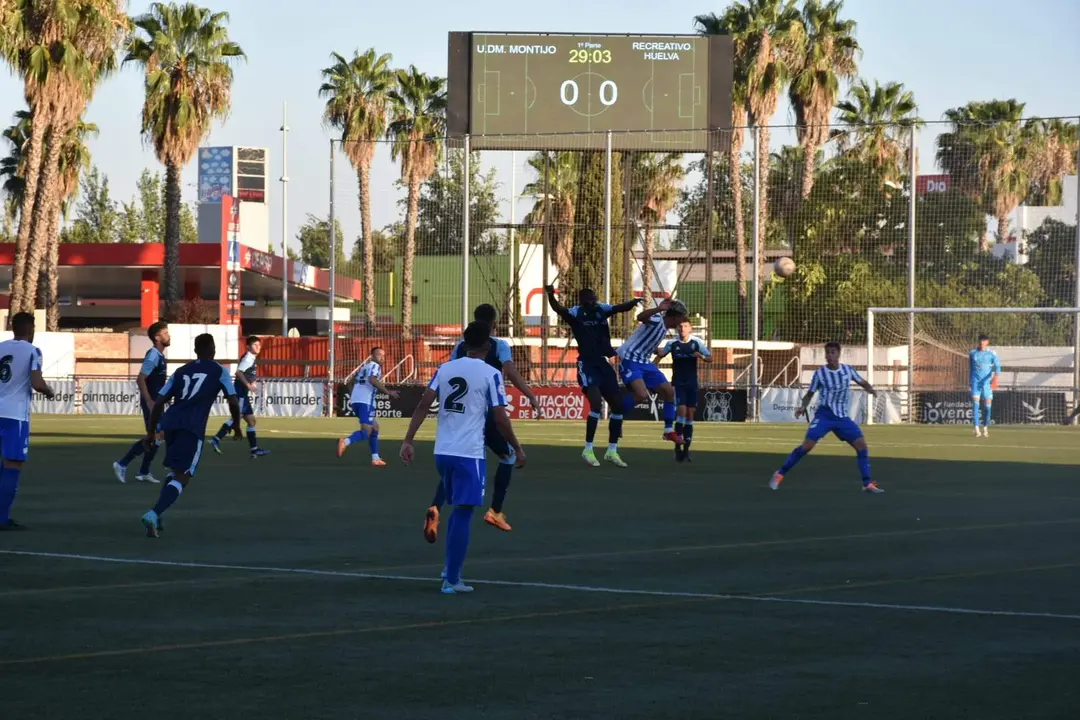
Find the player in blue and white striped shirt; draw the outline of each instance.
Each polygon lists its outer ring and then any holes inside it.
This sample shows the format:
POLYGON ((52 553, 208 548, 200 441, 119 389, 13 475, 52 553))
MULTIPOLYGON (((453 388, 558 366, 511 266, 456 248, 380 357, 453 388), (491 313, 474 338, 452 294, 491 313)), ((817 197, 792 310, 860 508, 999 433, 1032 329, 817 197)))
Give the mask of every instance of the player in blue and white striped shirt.
POLYGON ((633 396, 626 401, 631 405, 635 403, 648 403, 648 391, 655 391, 664 402, 663 414, 664 420, 664 439, 681 446, 685 439, 673 429, 676 416, 675 394, 673 387, 654 362, 654 355, 669 329, 676 328, 688 317, 687 307, 680 301, 664 300, 657 307, 645 310, 638 314, 637 319, 641 324, 618 349, 617 353, 620 359, 620 373, 624 384, 633 396))
POLYGON ((851 366, 840 363, 841 345, 836 341, 825 344, 826 364, 814 372, 809 390, 803 399, 801 407, 795 410, 796 418, 805 415, 815 392, 820 394, 819 407, 810 425, 803 443, 794 449, 785 463, 773 476, 769 484, 770 489, 776 490, 788 472, 826 436, 831 432, 839 439, 850 444, 856 450, 858 465, 862 478, 864 492, 879 494, 884 492, 871 478, 868 450, 862 431, 849 415, 850 387, 852 383, 859 385, 871 396, 876 394, 874 388, 859 375, 851 366))

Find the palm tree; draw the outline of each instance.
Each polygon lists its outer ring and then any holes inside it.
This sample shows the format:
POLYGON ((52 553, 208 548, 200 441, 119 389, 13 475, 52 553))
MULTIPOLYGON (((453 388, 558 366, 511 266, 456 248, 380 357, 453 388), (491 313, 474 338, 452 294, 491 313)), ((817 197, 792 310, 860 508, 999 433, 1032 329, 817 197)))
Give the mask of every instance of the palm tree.
POLYGON ((542 226, 542 242, 545 248, 549 248, 559 277, 569 279, 572 261, 575 215, 575 205, 580 177, 578 155, 572 152, 542 151, 529 156, 527 163, 537 176, 536 180, 525 185, 521 196, 535 198, 534 206, 523 221, 529 226, 542 226))
MULTIPOLYGON (((1012 99, 1004 101, 972 102, 962 107, 947 110, 944 117, 952 123, 951 131, 938 136, 937 162, 953 177, 957 187, 981 204, 985 210, 996 218, 998 242, 1006 240, 1009 234, 1009 216, 1025 198, 1032 181, 1030 170, 1035 149, 1032 128, 1023 123, 1024 103, 1012 99)), ((985 237, 981 248, 989 249, 985 237)))
MULTIPOLYGON (((722 17, 713 13, 696 16, 694 20, 696 32, 700 35, 731 35, 733 43, 733 68, 731 137, 728 146, 728 163, 732 185, 732 196, 734 212, 735 253, 737 258, 735 269, 738 303, 739 337, 746 338, 749 319, 749 304, 745 263, 746 253, 746 233, 743 209, 742 160, 748 109, 749 69, 748 16, 740 8, 730 7, 722 17)), ((713 172, 712 164, 713 158, 710 150, 707 172, 713 172)), ((709 222, 712 222, 713 208, 709 208, 709 222)))
POLYGON ((839 94, 840 80, 853 79, 857 70, 857 59, 862 50, 854 36, 856 24, 854 20, 840 19, 844 0, 807 0, 802 10, 802 20, 806 35, 805 54, 790 86, 789 96, 796 118, 798 139, 804 151, 801 186, 801 198, 806 199, 812 191, 817 150, 828 140, 830 118, 839 94))
POLYGON ((905 175, 904 162, 908 155, 910 127, 921 122, 916 116, 917 106, 913 93, 905 89, 902 83, 889 82, 883 85, 875 81, 873 87, 865 80, 860 79, 850 90, 848 99, 837 104, 837 123, 847 127, 834 130, 831 134, 838 142, 841 152, 846 153, 881 170, 888 180, 897 180, 905 175))
POLYGON ((325 98, 324 123, 340 131, 344 150, 357 173, 362 228, 363 270, 363 290, 367 330, 374 331, 376 316, 375 271, 374 248, 372 234, 370 175, 376 143, 386 132, 389 93, 395 82, 395 75, 390 66, 392 59, 389 54, 377 55, 374 49, 369 49, 362 54, 356 51, 350 60, 337 53, 332 54, 333 65, 322 70, 323 81, 318 95, 325 98))
POLYGON ((1076 173, 1077 150, 1080 145, 1080 128, 1077 124, 1057 119, 1048 120, 1036 118, 1028 121, 1027 126, 1033 142, 1031 162, 1032 186, 1025 202, 1035 205, 1059 205, 1063 202, 1061 177, 1076 173))
POLYGON ((0 161, 0 175, 3 179, 2 187, 5 198, 5 216, 12 221, 18 220, 23 201, 25 190, 26 157, 24 151, 32 130, 31 125, 31 115, 29 111, 23 110, 14 113, 15 123, 3 131, 2 137, 9 143, 9 154, 0 161))
POLYGON ((23 199, 20 215, 12 289, 12 311, 33 310, 35 282, 48 247, 48 238, 58 230, 61 199, 58 178, 60 158, 67 135, 82 115, 98 83, 116 68, 116 53, 129 27, 129 19, 115 0, 57 0, 47 3, 18 0, 8 4, 0 29, 0 54, 24 80, 24 90, 34 122, 23 152, 26 157, 23 199))
POLYGON ((181 201, 181 170, 189 162, 208 133, 214 120, 226 118, 230 109, 233 77, 232 62, 246 57, 240 46, 230 40, 227 29, 229 13, 212 11, 190 3, 182 5, 154 2, 147 13, 135 18, 136 34, 131 38, 124 63, 134 62, 142 66, 145 73, 145 97, 142 113, 142 135, 166 169, 165 201, 165 275, 164 292, 167 311, 170 315, 180 298, 179 256, 181 201))
POLYGON ((680 186, 686 174, 681 153, 637 153, 632 155, 630 174, 634 181, 633 189, 630 194, 630 210, 635 212, 644 225, 643 242, 644 255, 642 273, 642 284, 644 296, 651 306, 651 293, 654 270, 653 256, 655 249, 655 226, 664 222, 668 214, 678 201, 680 186))
POLYGON ((767 228, 768 208, 768 159, 770 155, 770 121, 776 112, 781 94, 786 90, 805 53, 805 30, 794 0, 738 0, 732 8, 744 17, 740 33, 745 37, 748 66, 748 92, 747 96, 750 122, 757 129, 759 166, 757 181, 760 185, 760 225, 763 234, 767 228))
POLYGON ((392 158, 401 162, 401 178, 407 185, 406 239, 402 273, 403 335, 406 340, 412 340, 412 313, 413 279, 420 191, 422 185, 435 171, 441 152, 446 123, 446 82, 444 78, 429 76, 411 64, 408 70, 397 70, 395 87, 390 93, 390 121, 386 135, 393 140, 391 152, 392 158))

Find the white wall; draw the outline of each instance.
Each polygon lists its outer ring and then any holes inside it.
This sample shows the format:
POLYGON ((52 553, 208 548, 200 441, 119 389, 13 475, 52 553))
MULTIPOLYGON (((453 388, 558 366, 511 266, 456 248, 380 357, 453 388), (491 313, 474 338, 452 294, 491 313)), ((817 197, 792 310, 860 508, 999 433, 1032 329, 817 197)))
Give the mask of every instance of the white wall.
MULTIPOLYGON (((58 332, 36 332, 33 344, 41 350, 43 362, 42 374, 46 378, 64 378, 74 376, 75 369, 74 335, 70 333, 58 332)), ((8 331, 1 331, 0 336, 0 341, 12 339, 14 335, 8 331)))

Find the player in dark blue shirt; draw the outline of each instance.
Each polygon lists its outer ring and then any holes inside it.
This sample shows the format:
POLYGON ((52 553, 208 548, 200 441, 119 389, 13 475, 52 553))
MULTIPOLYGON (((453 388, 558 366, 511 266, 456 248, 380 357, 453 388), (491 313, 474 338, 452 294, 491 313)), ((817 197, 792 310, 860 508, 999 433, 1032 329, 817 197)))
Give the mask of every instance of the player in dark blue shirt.
POLYGON ((684 320, 678 327, 679 337, 668 342, 657 354, 657 360, 671 354, 672 359, 673 373, 672 382, 676 399, 676 421, 674 429, 684 440, 683 444, 675 446, 675 459, 680 462, 691 460, 689 450, 693 434, 693 425, 699 392, 698 369, 697 364, 699 360, 708 363, 712 361, 711 351, 705 341, 692 334, 692 326, 688 320, 684 320))
POLYGON ((586 423, 586 439, 582 457, 592 468, 600 465, 595 455, 593 444, 604 402, 608 403, 610 411, 609 424, 609 444, 604 459, 619 467, 626 467, 618 453, 618 441, 621 436, 623 416, 621 411, 623 407, 618 377, 610 361, 617 354, 611 344, 609 320, 612 316, 633 310, 642 300, 636 299, 615 306, 598 302, 595 292, 589 288, 579 291, 579 305, 568 309, 557 300, 554 286, 546 286, 546 290, 550 306, 571 329, 578 346, 578 381, 591 406, 586 423))
POLYGON ((159 424, 164 434, 166 449, 165 466, 170 471, 155 506, 141 518, 148 537, 158 537, 162 529, 161 516, 178 498, 195 474, 201 455, 209 416, 220 392, 224 394, 228 403, 236 436, 240 436, 240 409, 235 388, 228 370, 215 361, 216 348, 212 334, 202 334, 195 338, 196 361, 186 364, 174 373, 162 389, 151 411, 145 443, 149 449, 157 439, 154 430, 159 424), (166 412, 165 405, 170 400, 174 401, 166 412))
MULTIPOLYGON (((257 458, 269 454, 268 450, 260 448, 257 441, 256 426, 252 397, 255 392, 258 374, 257 359, 261 349, 261 341, 258 336, 252 335, 246 338, 246 352, 238 363, 234 379, 242 416, 247 427, 247 436, 251 458, 257 458)), ((225 422, 211 440, 211 445, 216 454, 222 454, 220 440, 227 436, 233 427, 232 420, 225 422)))
MULTIPOLYGON (((151 410, 161 389, 165 385, 168 378, 167 363, 164 353, 171 343, 168 324, 160 320, 149 327, 147 334, 153 345, 147 352, 136 380, 139 391, 141 408, 146 432, 150 432, 151 428, 149 424, 151 410)), ((141 437, 131 447, 121 460, 113 464, 114 474, 121 483, 126 482, 126 473, 128 465, 137 457, 142 456, 142 460, 136 480, 140 482, 159 483, 150 472, 150 467, 156 454, 159 443, 153 444, 146 448, 141 437)))

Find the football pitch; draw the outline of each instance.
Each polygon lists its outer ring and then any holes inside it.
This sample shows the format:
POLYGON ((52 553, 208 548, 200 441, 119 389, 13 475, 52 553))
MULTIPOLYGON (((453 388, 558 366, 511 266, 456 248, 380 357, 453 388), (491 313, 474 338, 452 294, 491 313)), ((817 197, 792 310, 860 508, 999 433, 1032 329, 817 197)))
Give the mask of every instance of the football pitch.
POLYGON ((867 429, 874 474, 886 495, 861 494, 854 452, 834 439, 826 440, 772 493, 765 484, 806 429, 804 425, 697 425, 692 465, 676 465, 657 424, 628 423, 622 453, 630 468, 587 468, 580 459, 581 423, 516 422, 530 465, 515 475, 505 510, 514 530, 506 535, 475 518, 465 576, 477 591, 465 597, 438 593, 444 546, 425 544, 420 528, 435 482, 430 440, 435 422, 426 424, 411 468, 396 460, 405 421, 383 422, 384 469, 369 468, 366 444, 337 460, 334 439, 355 427, 347 420, 261 420, 260 442, 272 455, 249 461, 245 443, 225 442, 225 456, 206 453, 196 479, 166 516, 162 539, 146 539, 138 518, 157 498, 158 486, 116 483, 110 467, 137 435, 136 419, 36 417, 30 457, 14 514, 29 530, 0 534, 0 701, 6 716, 42 718, 790 718, 1074 718, 1080 705, 1080 436, 1075 428, 995 427, 987 440, 975 440, 967 426, 877 426, 867 429))

